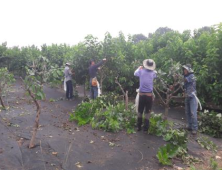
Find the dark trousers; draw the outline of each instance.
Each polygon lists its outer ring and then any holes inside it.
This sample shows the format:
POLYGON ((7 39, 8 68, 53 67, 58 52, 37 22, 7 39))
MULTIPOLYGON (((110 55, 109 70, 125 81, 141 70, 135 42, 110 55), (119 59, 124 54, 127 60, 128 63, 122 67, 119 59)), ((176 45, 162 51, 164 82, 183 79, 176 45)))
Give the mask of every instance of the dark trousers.
POLYGON ((66 88, 67 86, 66 91, 66 98, 69 99, 73 98, 73 89, 72 80, 70 80, 66 82, 66 88))
POLYGON ((152 107, 153 99, 152 101, 152 96, 142 95, 140 95, 139 98, 138 116, 137 123, 138 128, 140 131, 142 124, 142 117, 143 113, 145 113, 144 120, 144 131, 148 131, 149 125, 149 115, 151 111, 152 107))

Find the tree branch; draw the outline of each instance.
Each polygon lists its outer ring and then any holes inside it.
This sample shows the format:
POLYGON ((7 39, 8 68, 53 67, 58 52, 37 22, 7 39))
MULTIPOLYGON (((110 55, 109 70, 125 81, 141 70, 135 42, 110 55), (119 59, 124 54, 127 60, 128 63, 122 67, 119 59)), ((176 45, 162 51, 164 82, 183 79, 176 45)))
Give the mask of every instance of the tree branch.
POLYGON ((160 91, 162 93, 167 94, 167 92, 164 92, 162 89, 161 91, 158 87, 158 91, 160 91))
POLYGON ((4 102, 3 101, 0 95, 0 102, 3 108, 5 108, 4 102))
POLYGON ((117 77, 116 76, 115 83, 118 84, 123 94, 126 95, 126 94, 121 85, 118 81, 117 79, 119 78, 117 77))
POLYGON ((121 89, 121 90, 125 97, 125 107, 127 111, 128 109, 128 91, 125 92, 122 87, 120 83, 119 83, 117 79, 119 78, 117 76, 115 81, 116 85, 117 83, 121 89))
POLYGON ((155 92, 157 93, 161 100, 164 105, 166 105, 166 104, 162 98, 162 97, 156 88, 154 87, 155 92))
POLYGON ((172 99, 176 98, 174 99, 180 99, 181 97, 181 99, 185 97, 181 96, 171 96, 171 100, 172 99))
POLYGON ((183 90, 181 85, 170 95, 173 95, 179 91, 181 88, 183 90))

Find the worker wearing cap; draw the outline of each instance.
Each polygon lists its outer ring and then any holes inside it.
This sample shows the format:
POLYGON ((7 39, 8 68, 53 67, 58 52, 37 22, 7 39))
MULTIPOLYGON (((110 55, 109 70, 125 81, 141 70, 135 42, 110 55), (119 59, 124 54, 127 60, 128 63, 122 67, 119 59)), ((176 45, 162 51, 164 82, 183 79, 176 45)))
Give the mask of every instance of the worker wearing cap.
POLYGON ((73 88, 72 79, 72 75, 75 74, 71 71, 70 67, 70 63, 66 63, 65 66, 64 72, 66 85, 66 97, 69 101, 70 100, 73 98, 73 88))
POLYGON ((198 128, 197 115, 198 103, 198 99, 196 95, 196 79, 194 75, 194 71, 191 69, 191 65, 189 64, 187 64, 182 66, 184 75, 184 88, 185 92, 184 97, 185 95, 185 111, 187 119, 187 130, 192 131, 192 135, 196 135, 198 128))

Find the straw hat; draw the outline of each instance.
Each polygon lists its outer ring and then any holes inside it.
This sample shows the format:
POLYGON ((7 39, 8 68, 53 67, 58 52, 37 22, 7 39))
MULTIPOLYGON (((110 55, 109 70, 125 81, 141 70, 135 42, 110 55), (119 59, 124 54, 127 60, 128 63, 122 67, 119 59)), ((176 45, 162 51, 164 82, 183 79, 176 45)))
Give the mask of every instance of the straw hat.
POLYGON ((143 65, 145 69, 151 70, 155 70, 156 66, 155 61, 151 59, 147 59, 143 61, 143 65))

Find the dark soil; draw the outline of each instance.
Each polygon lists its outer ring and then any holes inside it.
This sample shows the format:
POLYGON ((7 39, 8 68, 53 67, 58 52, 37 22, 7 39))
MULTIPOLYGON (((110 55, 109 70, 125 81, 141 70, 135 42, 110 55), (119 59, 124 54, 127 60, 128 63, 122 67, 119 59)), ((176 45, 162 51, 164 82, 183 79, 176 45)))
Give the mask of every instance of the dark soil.
MULTIPOLYGON (((65 100, 65 93, 60 89, 47 87, 43 88, 47 96, 46 100, 41 102, 42 110, 40 118, 40 127, 37 133, 36 143, 36 147, 32 149, 28 149, 28 145, 31 137, 31 133, 36 114, 36 109, 34 104, 31 100, 25 93, 22 82, 18 80, 12 88, 8 97, 3 97, 9 107, 9 110, 1 110, 0 115, 0 170, 59 170, 63 169, 68 170, 82 169, 87 170, 152 170, 163 169, 156 157, 158 148, 165 143, 162 138, 141 132, 128 135, 125 130, 117 133, 110 133, 99 130, 92 130, 90 125, 78 127, 76 122, 69 122, 69 114, 83 100, 83 91, 81 87, 77 87, 80 96, 72 101, 65 100), (49 99, 54 99, 56 102, 50 102, 49 99)), ((169 115, 169 119, 180 125, 185 123, 184 109, 181 107, 170 108, 169 115)), ((201 154, 203 150, 191 136, 188 145, 189 153, 203 158, 201 154)), ((153 108, 154 113, 161 113, 165 109, 156 104, 153 108)), ((173 162, 178 166, 187 167, 179 161, 173 162)), ((212 139, 220 146, 221 146, 221 139, 212 139)), ((163 167, 166 169, 174 169, 171 167, 163 167)))

